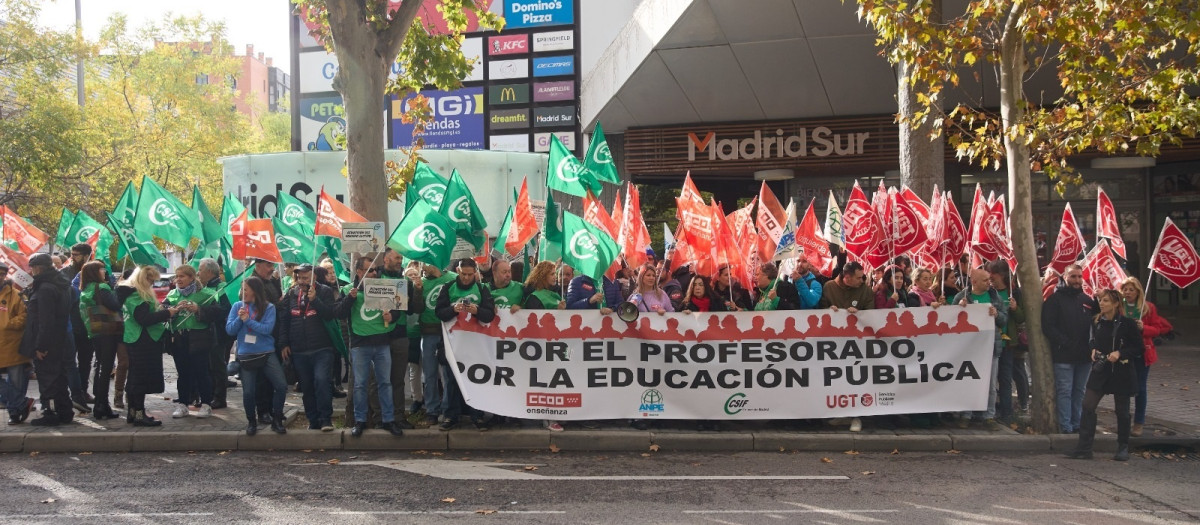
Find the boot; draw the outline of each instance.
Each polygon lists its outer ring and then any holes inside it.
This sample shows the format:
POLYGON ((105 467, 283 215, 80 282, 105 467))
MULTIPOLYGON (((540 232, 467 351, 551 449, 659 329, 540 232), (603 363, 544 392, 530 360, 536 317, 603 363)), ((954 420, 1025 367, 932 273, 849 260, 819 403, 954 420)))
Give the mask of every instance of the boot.
POLYGON ((109 419, 114 419, 120 416, 116 413, 115 413, 109 405, 101 401, 95 405, 93 412, 93 418, 98 421, 109 419))
POLYGON ((283 415, 280 411, 271 415, 271 430, 278 434, 286 434, 285 420, 283 415))
POLYGON ((254 436, 257 432, 258 427, 256 418, 252 417, 248 417, 248 424, 246 428, 246 436, 254 436))
POLYGON ((124 403, 125 396, 123 390, 118 389, 115 392, 113 407, 121 409, 125 408, 125 401, 124 403))
POLYGON ((1118 461, 1128 461, 1130 458, 1129 446, 1126 444, 1120 444, 1117 453, 1113 456, 1113 460, 1118 461))
POLYGON ((162 422, 150 416, 148 416, 144 410, 138 410, 134 412, 133 424, 134 426, 147 427, 154 427, 161 426, 162 422))

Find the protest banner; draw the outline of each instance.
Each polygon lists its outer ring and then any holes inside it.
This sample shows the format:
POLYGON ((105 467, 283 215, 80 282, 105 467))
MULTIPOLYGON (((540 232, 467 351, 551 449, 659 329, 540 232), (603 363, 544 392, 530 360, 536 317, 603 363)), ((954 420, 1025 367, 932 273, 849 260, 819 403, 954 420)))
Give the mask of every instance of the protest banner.
POLYGON ((986 305, 860 311, 855 314, 830 310, 646 315, 631 324, 595 311, 522 310, 515 314, 501 309, 492 323, 485 325, 464 314, 442 326, 448 357, 466 400, 477 409, 510 417, 564 420, 643 418, 680 419, 795 419, 982 410, 986 409, 995 329, 986 305))
POLYGON ((362 280, 365 290, 364 309, 382 311, 395 310, 408 310, 408 281, 403 279, 383 279, 367 278, 362 280))
POLYGON ((375 253, 381 251, 385 246, 384 222, 347 222, 342 223, 341 238, 343 244, 342 248, 345 253, 375 253))

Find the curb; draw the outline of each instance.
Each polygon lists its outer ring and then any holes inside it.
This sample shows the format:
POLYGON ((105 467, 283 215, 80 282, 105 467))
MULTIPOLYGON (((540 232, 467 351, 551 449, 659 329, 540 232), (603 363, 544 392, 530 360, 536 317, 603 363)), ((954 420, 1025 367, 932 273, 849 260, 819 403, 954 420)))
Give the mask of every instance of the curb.
MULTIPOLYGON (((946 434, 894 435, 831 433, 791 433, 780 431, 745 432, 643 432, 624 430, 591 430, 559 432, 538 429, 477 431, 466 429, 444 432, 434 429, 409 430, 400 438, 383 431, 369 429, 362 437, 352 438, 345 429, 327 433, 296 428, 281 436, 261 428, 257 436, 247 436, 241 431, 208 431, 186 432, 139 431, 92 433, 33 432, 22 434, 0 432, 0 453, 61 452, 146 452, 243 450, 248 451, 373 450, 543 450, 553 446, 562 451, 616 451, 645 452, 654 444, 662 451, 741 452, 745 451, 776 452, 790 451, 841 452, 852 450, 863 452, 941 452, 949 450, 986 453, 997 452, 1057 453, 1073 449, 1079 437, 1073 434, 1037 435, 962 435, 946 434)), ((1200 436, 1132 438, 1131 447, 1166 446, 1200 450, 1200 436)), ((1097 435, 1095 452, 1108 453, 1116 451, 1116 435, 1097 435)))

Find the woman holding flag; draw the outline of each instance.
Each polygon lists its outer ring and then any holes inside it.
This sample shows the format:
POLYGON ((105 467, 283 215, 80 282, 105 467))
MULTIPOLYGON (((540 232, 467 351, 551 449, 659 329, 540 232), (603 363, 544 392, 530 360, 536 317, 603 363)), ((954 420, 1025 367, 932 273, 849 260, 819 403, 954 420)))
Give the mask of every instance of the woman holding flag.
MULTIPOLYGON (((556 267, 555 263, 548 261, 542 261, 535 266, 525 283, 525 296, 523 308, 527 310, 544 310, 555 309, 562 310, 566 308, 566 304, 562 297, 552 288, 555 279, 556 267)), ((560 432, 564 429, 560 422, 552 420, 544 420, 543 425, 551 431, 560 432)))
POLYGON ((778 270, 774 263, 764 263, 757 271, 755 277, 757 301, 754 307, 754 311, 798 310, 798 294, 793 284, 778 278, 778 270))
POLYGON ((159 279, 160 273, 155 267, 147 265, 136 268, 129 279, 118 286, 118 300, 123 303, 124 325, 124 335, 123 340, 126 344, 129 360, 129 368, 125 392, 128 398, 127 421, 135 426, 161 426, 162 422, 146 414, 144 396, 165 391, 162 354, 165 350, 167 323, 180 309, 176 306, 164 308, 156 302, 153 283, 159 279))
POLYGON ((211 322, 223 320, 225 316, 219 304, 217 292, 204 286, 197 278, 197 271, 191 265, 180 265, 175 272, 176 288, 171 290, 163 302, 164 306, 178 308, 181 313, 170 322, 171 336, 168 346, 178 372, 178 396, 172 418, 181 418, 190 415, 188 407, 198 394, 199 410, 196 417, 206 418, 212 415, 213 383, 210 375, 209 358, 216 340, 211 322))

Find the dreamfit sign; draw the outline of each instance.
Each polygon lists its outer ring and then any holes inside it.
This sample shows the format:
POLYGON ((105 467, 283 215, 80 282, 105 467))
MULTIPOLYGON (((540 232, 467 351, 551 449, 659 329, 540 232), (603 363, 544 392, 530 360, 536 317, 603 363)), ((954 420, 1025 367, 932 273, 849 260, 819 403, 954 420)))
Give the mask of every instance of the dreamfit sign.
POLYGON ((688 132, 688 161, 696 161, 698 156, 712 160, 730 161, 775 158, 817 157, 857 155, 863 153, 865 143, 871 135, 867 132, 837 133, 824 126, 817 126, 810 131, 807 127, 798 128, 797 132, 789 135, 780 127, 772 131, 755 130, 752 137, 722 137, 712 130, 700 135, 694 132, 688 132))

